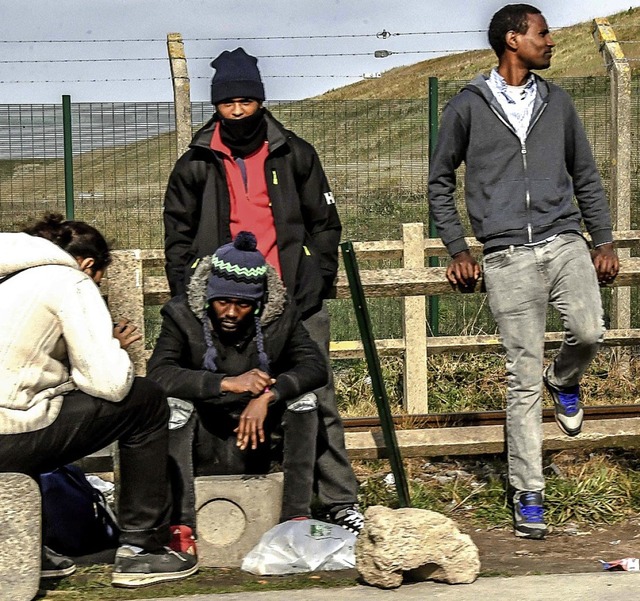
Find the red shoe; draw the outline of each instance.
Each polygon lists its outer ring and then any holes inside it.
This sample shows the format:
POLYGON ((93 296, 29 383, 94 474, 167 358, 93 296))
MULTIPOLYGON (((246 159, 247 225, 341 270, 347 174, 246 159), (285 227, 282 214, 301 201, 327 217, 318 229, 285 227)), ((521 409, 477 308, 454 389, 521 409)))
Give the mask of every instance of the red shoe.
POLYGON ((171 538, 169 546, 173 551, 187 553, 197 557, 196 541, 191 527, 184 525, 177 525, 173 526, 170 526, 171 538))

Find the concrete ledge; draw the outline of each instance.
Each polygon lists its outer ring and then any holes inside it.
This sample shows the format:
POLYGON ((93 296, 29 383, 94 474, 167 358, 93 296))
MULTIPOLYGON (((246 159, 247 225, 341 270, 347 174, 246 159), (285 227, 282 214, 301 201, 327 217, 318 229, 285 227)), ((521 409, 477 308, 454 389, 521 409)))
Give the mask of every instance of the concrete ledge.
MULTIPOLYGON (((452 427, 411 430, 398 430, 396 434, 402 457, 421 457, 451 455, 466 455, 502 453, 506 450, 505 443, 504 426, 500 425, 484 426, 452 427)), ((555 423, 543 423, 543 449, 556 450, 575 448, 640 448, 640 417, 618 419, 588 420, 584 422, 582 433, 576 437, 569 437, 562 433, 555 423)), ((381 430, 374 432, 346 432, 345 437, 348 454, 351 459, 371 459, 388 457, 381 430)))
POLYGON ((197 477, 195 481, 198 540, 198 554, 200 565, 207 567, 239 567, 244 557, 259 541, 263 534, 278 523, 282 501, 283 473, 274 473, 266 475, 211 476, 197 477))
POLYGON ((30 601, 37 595, 40 578, 41 536, 41 501, 39 489, 35 481, 26 475, 13 473, 0 473, 0 601, 30 601))

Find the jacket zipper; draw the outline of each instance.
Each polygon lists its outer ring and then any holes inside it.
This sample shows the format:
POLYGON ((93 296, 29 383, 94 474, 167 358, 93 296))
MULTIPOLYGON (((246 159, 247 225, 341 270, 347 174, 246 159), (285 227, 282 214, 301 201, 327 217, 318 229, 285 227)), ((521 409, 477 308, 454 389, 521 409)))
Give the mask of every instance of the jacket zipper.
POLYGON ((530 184, 528 173, 526 139, 546 108, 547 103, 544 103, 535 117, 527 129, 525 141, 521 141, 521 152, 525 177, 525 199, 527 215, 527 234, 529 243, 533 243, 533 236, 531 218, 531 207, 530 184))
MULTIPOLYGON (((529 244, 533 242, 533 236, 531 220, 531 201, 527 159, 527 150, 525 141, 520 141, 524 174, 525 190, 525 206, 527 214, 527 235, 529 244)), ((508 121, 506 121, 494 107, 489 103, 490 108, 503 124, 519 139, 515 130, 508 121)), ((530 124, 527 131, 527 136, 539 119, 544 111, 548 103, 544 103, 535 118, 530 124)))
POLYGON ((525 204, 527 215, 527 228, 528 242, 533 243, 532 226, 530 216, 530 207, 531 203, 530 196, 530 190, 528 174, 527 157, 527 151, 525 142, 521 140, 521 152, 525 177, 524 176, 525 186, 525 204))

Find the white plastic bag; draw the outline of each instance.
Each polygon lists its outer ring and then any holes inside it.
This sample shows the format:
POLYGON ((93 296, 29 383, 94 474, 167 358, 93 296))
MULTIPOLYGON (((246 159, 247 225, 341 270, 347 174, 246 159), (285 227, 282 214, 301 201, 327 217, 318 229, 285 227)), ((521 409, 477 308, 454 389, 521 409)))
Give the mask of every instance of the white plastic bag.
POLYGON ((242 570, 259 575, 277 575, 324 570, 337 570, 355 567, 355 555, 354 550, 356 535, 339 526, 312 519, 308 520, 292 520, 278 524, 264 534, 258 544, 246 555, 241 566, 242 570))

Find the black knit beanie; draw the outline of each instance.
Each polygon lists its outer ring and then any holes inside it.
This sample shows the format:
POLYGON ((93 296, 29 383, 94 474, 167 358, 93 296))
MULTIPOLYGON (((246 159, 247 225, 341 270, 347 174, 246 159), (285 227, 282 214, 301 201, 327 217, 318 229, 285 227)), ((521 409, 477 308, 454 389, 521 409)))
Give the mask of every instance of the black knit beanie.
POLYGON ((246 231, 240 231, 233 242, 222 246, 216 250, 211 259, 211 273, 208 280, 206 297, 207 301, 217 298, 235 298, 250 301, 257 304, 261 301, 265 291, 266 262, 264 257, 257 247, 257 242, 254 234, 246 231))
POLYGON ((240 47, 232 51, 225 51, 212 61, 211 65, 216 71, 212 79, 211 88, 211 101, 214 106, 224 100, 235 98, 250 98, 261 102, 265 100, 264 88, 257 65, 257 58, 248 54, 240 47))

